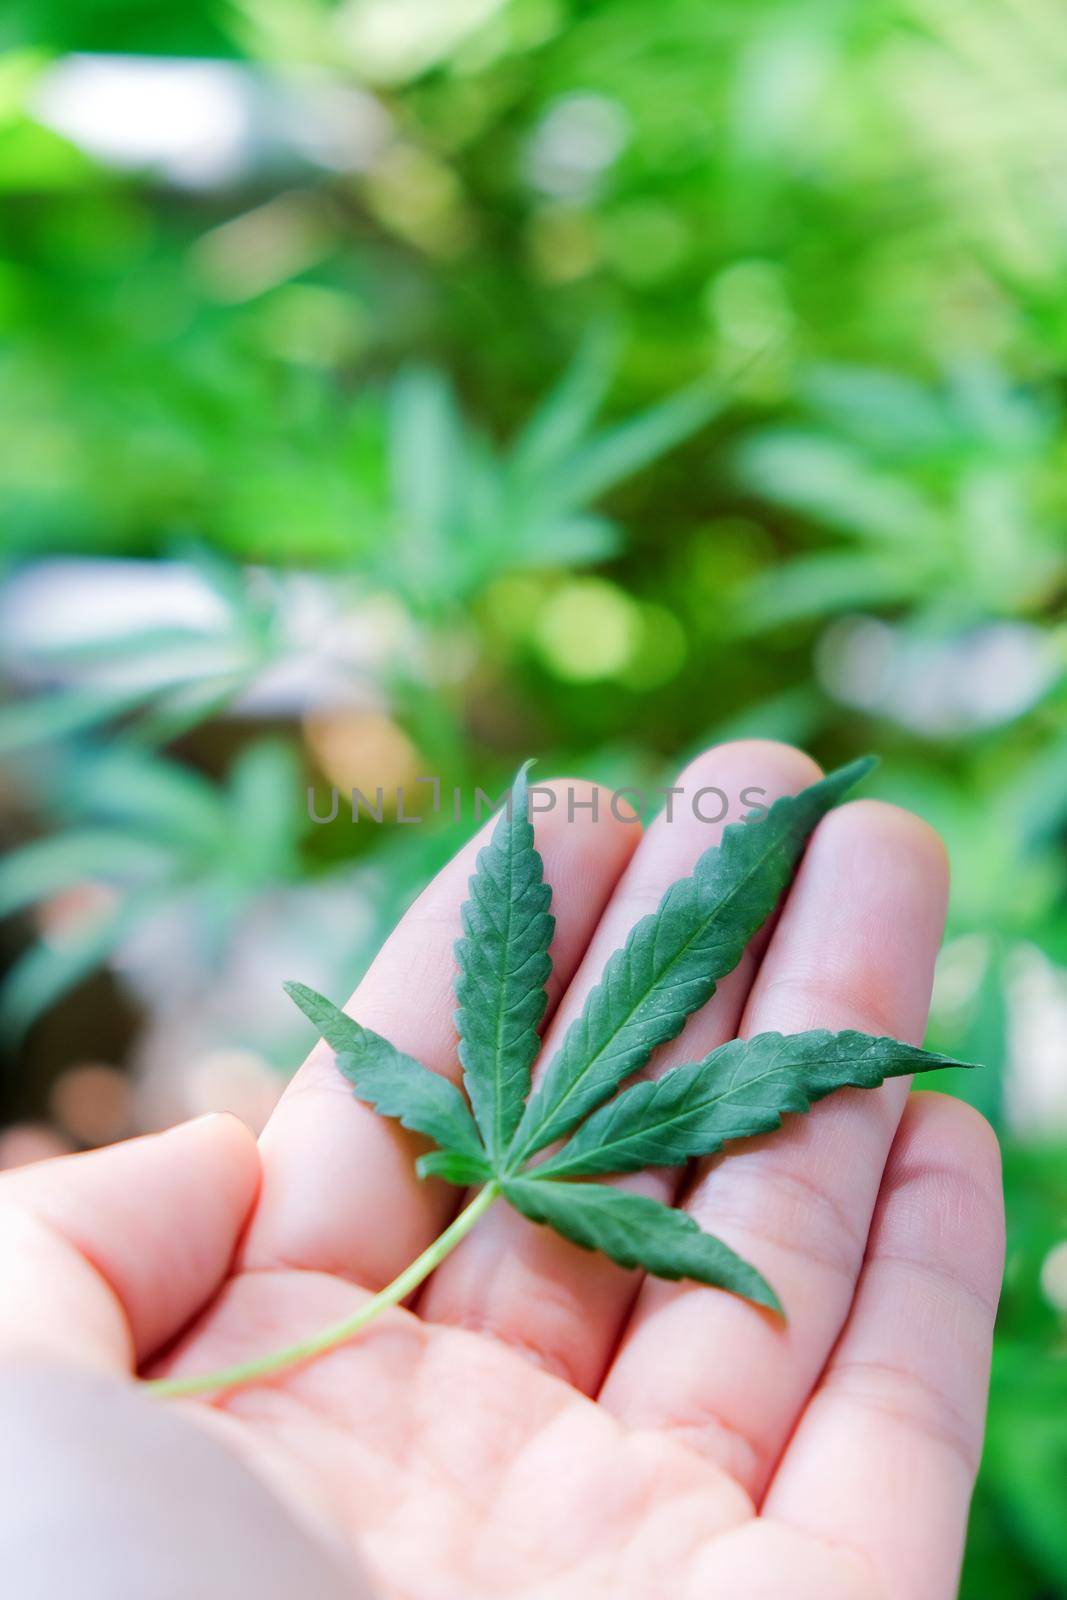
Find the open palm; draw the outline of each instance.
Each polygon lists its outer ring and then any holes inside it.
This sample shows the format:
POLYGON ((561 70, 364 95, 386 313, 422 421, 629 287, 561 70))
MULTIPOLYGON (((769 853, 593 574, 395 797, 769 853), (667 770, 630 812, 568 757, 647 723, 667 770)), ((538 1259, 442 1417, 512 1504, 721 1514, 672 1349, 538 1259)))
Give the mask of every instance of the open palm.
MULTIPOLYGON (((848 1600, 950 1600, 980 1444, 1002 1241, 998 1156, 989 1129, 963 1105, 895 1081, 874 1092, 843 1091, 775 1134, 739 1145, 687 1172, 644 1173, 629 1185, 684 1206, 765 1274, 785 1302, 789 1323, 717 1289, 640 1279, 495 1205, 425 1286, 415 1307, 386 1314, 348 1345, 293 1371, 209 1402, 178 1402, 361 1559, 380 1595, 422 1600, 748 1596, 848 1600)), ((322 1046, 294 1078, 257 1149, 225 1118, 183 1141, 176 1134, 14 1175, 0 1193, 47 1236, 75 1246, 103 1276, 83 1289, 112 1302, 79 1307, 79 1352, 112 1365, 132 1359, 167 1375, 215 1369, 288 1343, 346 1315, 410 1261, 446 1224, 459 1192, 414 1176, 415 1140, 356 1100, 322 1046)), ((820 824, 779 917, 674 1042, 655 1053, 653 1071, 702 1054, 738 1033, 854 1028, 920 1042, 944 911, 945 871, 940 844, 918 820, 881 804, 857 801, 820 824)), ((737 803, 743 789, 792 793, 818 776, 806 756, 782 746, 748 741, 708 751, 677 780, 684 792, 644 836, 587 785, 554 784, 555 807, 535 820, 557 923, 546 1049, 557 1043, 615 946, 716 836, 686 799, 713 786, 737 803)), ((433 1069, 456 1076, 452 946, 478 839, 441 873, 390 938, 347 1009, 433 1069)), ((76 1298, 61 1246, 55 1263, 45 1249, 21 1316, 55 1343, 54 1298, 76 1298)))

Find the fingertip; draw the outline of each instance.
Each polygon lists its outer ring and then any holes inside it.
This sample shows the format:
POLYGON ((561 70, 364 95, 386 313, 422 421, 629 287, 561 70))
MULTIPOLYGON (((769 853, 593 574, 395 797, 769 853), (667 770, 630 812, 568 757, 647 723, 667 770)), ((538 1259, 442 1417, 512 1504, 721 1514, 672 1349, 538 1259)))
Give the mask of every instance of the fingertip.
POLYGON ((68 1283, 81 1282, 87 1318, 111 1295, 122 1308, 139 1362, 144 1360, 178 1331, 215 1293, 231 1267, 236 1247, 256 1203, 261 1165, 254 1137, 239 1119, 225 1113, 199 1118, 156 1135, 142 1136, 83 1154, 59 1158, 8 1176, 2 1188, 6 1204, 60 1244, 61 1267, 48 1278, 47 1289, 62 1301, 68 1283), (93 1269, 87 1291, 77 1255, 93 1269))
POLYGON ((849 801, 829 813, 818 826, 817 835, 831 836, 840 841, 854 840, 863 848, 891 852, 914 863, 929 883, 946 898, 949 884, 949 860, 945 843, 937 830, 918 814, 888 801, 865 797, 849 801))
POLYGON ((891 1156, 891 1166, 913 1168, 917 1165, 954 1169, 970 1184, 981 1189, 988 1210, 996 1212, 1002 1209, 1002 1156, 1000 1142, 990 1122, 978 1109, 954 1095, 934 1090, 919 1089, 909 1097, 891 1156))
MULTIPOLYGON (((213 1146, 217 1145, 229 1148, 236 1158, 247 1159, 250 1152, 253 1158, 256 1150, 256 1138, 248 1124, 234 1112, 224 1109, 209 1111, 165 1129, 157 1137, 205 1141, 213 1146)), ((286 984, 288 990, 296 985, 286 984)))
POLYGON ((233 1112, 223 1110, 210 1112, 166 1130, 160 1137, 173 1142, 175 1148, 181 1148, 181 1160, 197 1159, 210 1168, 212 1180, 231 1209, 240 1203, 243 1195, 246 1207, 250 1207, 258 1191, 261 1175, 260 1151, 256 1136, 245 1122, 233 1112))
POLYGON ((981 1303, 995 1308, 1002 1278, 1005 1252, 1005 1223, 1000 1147, 992 1127, 979 1111, 951 1095, 926 1090, 911 1094, 888 1160, 869 1248, 884 1255, 938 1260, 981 1303))
POLYGON ((983 1164, 993 1164, 999 1171, 1000 1161, 1000 1141, 988 1118, 974 1106, 955 1095, 938 1090, 920 1088, 910 1097, 905 1115, 906 1125, 918 1137, 939 1139, 945 1131, 957 1138, 962 1137, 966 1142, 982 1152, 985 1159, 983 1164))
POLYGON ((632 794, 643 798, 641 791, 631 787, 612 788, 592 780, 575 777, 558 776, 531 786, 531 791, 539 790, 547 799, 542 807, 532 809, 535 831, 540 823, 544 833, 549 837, 565 826, 602 827, 608 835, 614 835, 621 830, 625 838, 631 841, 625 848, 632 849, 641 832, 641 812, 629 798, 632 794))
POLYGON ((565 882, 582 897, 601 907, 635 851, 643 832, 641 817, 623 790, 615 790, 589 780, 563 777, 530 788, 552 796, 551 808, 531 811, 536 845, 542 857, 546 880, 556 889, 565 882))
POLYGON ((677 782, 687 796, 696 792, 707 783, 725 791, 731 802, 731 815, 741 815, 750 807, 742 796, 749 787, 759 796, 777 796, 796 793, 818 781, 823 771, 812 757, 797 747, 771 739, 747 738, 728 741, 709 747, 688 762, 679 775, 677 782))

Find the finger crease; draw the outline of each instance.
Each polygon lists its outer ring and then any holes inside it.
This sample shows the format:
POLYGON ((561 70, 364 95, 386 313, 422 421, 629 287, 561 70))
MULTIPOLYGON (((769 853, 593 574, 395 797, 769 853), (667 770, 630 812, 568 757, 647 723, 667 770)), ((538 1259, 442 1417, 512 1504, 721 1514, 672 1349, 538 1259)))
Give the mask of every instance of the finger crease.
POLYGON ((816 1181, 801 1172, 760 1164, 757 1182, 748 1181, 753 1174, 747 1174, 738 1187, 740 1194, 747 1194, 751 1202, 730 1204, 728 1168, 718 1168, 719 1181, 712 1191, 714 1202, 705 1215, 698 1209, 696 1218, 702 1223, 721 1225, 723 1218, 735 1222, 747 1232, 812 1264, 824 1267, 851 1283, 858 1274, 866 1244, 866 1235, 860 1233, 836 1196, 816 1181), (768 1183, 782 1191, 798 1193, 810 1212, 812 1202, 828 1224, 821 1229, 822 1239, 813 1239, 810 1232, 811 1218, 785 1223, 779 1228, 770 1223, 766 1202, 768 1183))
POLYGON ((586 1390, 574 1363, 560 1351, 553 1351, 518 1329, 506 1328, 488 1316, 471 1310, 447 1318, 442 1325, 483 1336, 490 1336, 497 1342, 523 1356, 549 1375, 560 1379, 581 1394, 586 1390))
POLYGON ((968 1419, 946 1394, 919 1373, 887 1360, 845 1360, 834 1362, 823 1381, 822 1392, 835 1394, 865 1409, 876 1411, 894 1421, 918 1431, 948 1449, 972 1476, 977 1471, 979 1451, 968 1419))
POLYGON ((718 1465, 739 1485, 750 1493, 760 1473, 763 1453, 753 1436, 742 1428, 725 1420, 713 1406, 696 1401, 687 1416, 656 1418, 640 1425, 680 1438, 698 1453, 718 1465))

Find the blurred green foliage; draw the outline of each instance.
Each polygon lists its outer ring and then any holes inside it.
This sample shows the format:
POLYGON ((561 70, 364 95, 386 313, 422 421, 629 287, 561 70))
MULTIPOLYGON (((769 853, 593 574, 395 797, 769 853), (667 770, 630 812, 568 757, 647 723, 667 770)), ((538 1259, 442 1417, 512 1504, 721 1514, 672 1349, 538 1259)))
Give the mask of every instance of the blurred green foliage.
POLYGON ((30 942, 5 991, 10 1020, 27 1024, 162 903, 192 894, 220 948, 257 894, 368 865, 374 923, 352 939, 353 965, 467 827, 318 828, 280 797, 332 776, 314 732, 275 712, 234 718, 249 693, 309 650, 290 620, 304 578, 387 642, 360 660, 352 681, 416 766, 497 791, 524 754, 617 783, 668 783, 681 755, 740 731, 798 740, 830 762, 872 747, 887 757, 877 788, 928 817, 946 836, 956 874, 932 1042, 990 1063, 965 1084, 1006 1138, 1011 1250, 986 1454, 963 1589, 966 1598, 1067 1596, 1067 1286, 1049 1264, 1067 1234, 1066 906, 1067 218, 1063 205, 1067 21, 1055 0, 662 0, 652 14, 642 0, 235 0, 160 7, 129 0, 37 0, 9 5, 0 24, 0 558, 13 577, 38 555, 122 556, 185 564, 216 599, 215 623, 144 627, 137 618, 7 660, 19 692, 0 715, 17 849, 0 870, 0 907, 21 914, 88 875, 111 887, 105 911, 71 943, 30 942), (207 77, 143 80, 83 76, 106 52, 210 67, 207 77))

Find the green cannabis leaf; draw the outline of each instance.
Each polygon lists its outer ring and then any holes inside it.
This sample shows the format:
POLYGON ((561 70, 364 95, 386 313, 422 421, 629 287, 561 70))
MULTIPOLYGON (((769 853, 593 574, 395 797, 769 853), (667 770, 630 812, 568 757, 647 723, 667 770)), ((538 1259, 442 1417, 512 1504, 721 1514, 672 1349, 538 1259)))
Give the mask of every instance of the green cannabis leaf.
POLYGON ((543 880, 543 868, 528 815, 527 764, 520 770, 489 845, 479 853, 461 916, 464 936, 454 947, 459 970, 455 985, 459 1054, 465 1085, 488 1154, 498 1164, 509 1147, 530 1090, 530 1070, 539 1048, 538 1028, 547 1003, 546 983, 552 969, 548 951, 555 921, 548 911, 552 891, 543 880))
POLYGON ((949 1059, 887 1038, 846 1031, 813 1030, 792 1035, 768 1033, 728 1042, 699 1061, 668 1070, 660 1079, 640 1081, 593 1114, 560 1150, 537 1167, 538 1178, 631 1172, 651 1166, 669 1166, 718 1150, 725 1141, 765 1133, 779 1126, 783 1114, 806 1112, 814 1102, 841 1087, 875 1088, 886 1079, 957 1064, 949 1059))
POLYGON ((567 1239, 587 1249, 601 1251, 625 1268, 639 1268, 669 1280, 686 1278, 727 1289, 781 1313, 780 1301, 762 1275, 715 1237, 702 1231, 691 1215, 645 1197, 600 1184, 573 1183, 526 1175, 503 1181, 503 1196, 530 1220, 550 1226, 567 1239))
POLYGON ((822 1030, 736 1039, 696 1061, 621 1088, 713 993, 718 982, 736 967, 750 938, 773 912, 817 823, 874 765, 867 757, 725 830, 722 837, 632 930, 531 1090, 551 963, 550 896, 528 815, 527 764, 521 769, 488 845, 479 852, 462 915, 463 937, 455 944, 458 1053, 466 1094, 301 984, 287 984, 287 991, 327 1042, 358 1097, 433 1143, 417 1162, 419 1175, 480 1188, 444 1233, 395 1280, 347 1320, 294 1347, 222 1373, 156 1383, 160 1391, 184 1395, 251 1381, 339 1344, 422 1282, 499 1196, 531 1220, 628 1268, 719 1286, 781 1314, 776 1293, 761 1275, 685 1212, 586 1178, 678 1164, 719 1150, 725 1142, 763 1133, 841 1087, 871 1088, 894 1076, 965 1064, 886 1038, 822 1030), (563 1139, 553 1153, 534 1161, 541 1151, 563 1139))
MULTIPOLYGON (((434 1073, 353 1019, 305 985, 289 982, 283 987, 335 1052, 338 1069, 350 1080, 358 1096, 384 1115, 396 1118, 402 1125, 433 1140, 452 1160, 457 1177, 449 1180, 464 1183, 486 1179, 492 1172, 477 1129, 460 1090, 439 1074, 434 1073)), ((440 1175, 449 1175, 442 1165, 440 1175)))
POLYGON ((687 1017, 711 998, 719 980, 736 967, 749 940, 774 909, 818 820, 874 765, 869 758, 844 767, 794 796, 777 800, 757 825, 747 821, 727 828, 719 845, 704 851, 691 875, 670 886, 656 911, 638 921, 622 948, 609 959, 603 976, 527 1104, 516 1138, 515 1164, 565 1134, 647 1060, 655 1047, 678 1035, 687 1017))

